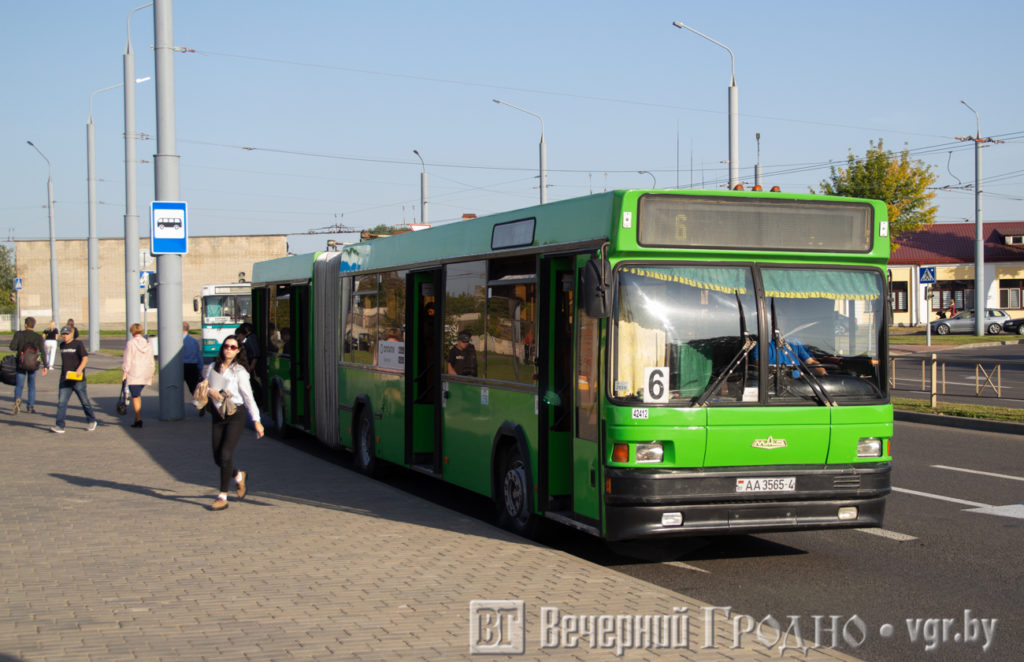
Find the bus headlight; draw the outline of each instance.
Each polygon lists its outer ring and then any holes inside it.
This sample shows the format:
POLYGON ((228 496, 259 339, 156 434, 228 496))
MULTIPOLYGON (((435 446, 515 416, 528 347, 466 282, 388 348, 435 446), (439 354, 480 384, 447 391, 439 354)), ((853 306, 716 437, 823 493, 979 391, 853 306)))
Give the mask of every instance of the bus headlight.
POLYGON ((881 457, 882 453, 882 444, 881 439, 874 437, 869 437, 867 438, 861 438, 858 440, 857 451, 857 457, 881 457))
POLYGON ((664 455, 664 449, 662 443, 644 443, 636 445, 635 461, 638 463, 659 463, 663 461, 664 455))

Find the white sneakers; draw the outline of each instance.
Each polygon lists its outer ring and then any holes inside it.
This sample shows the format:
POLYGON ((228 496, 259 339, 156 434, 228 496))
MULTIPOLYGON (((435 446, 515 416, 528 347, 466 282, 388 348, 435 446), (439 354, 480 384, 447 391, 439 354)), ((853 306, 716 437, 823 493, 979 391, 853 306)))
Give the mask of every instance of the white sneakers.
MULTIPOLYGON (((65 429, 56 425, 49 428, 50 431, 54 433, 61 434, 65 434, 65 429)), ((91 421, 87 426, 86 431, 92 431, 97 428, 98 422, 96 421, 91 421)))

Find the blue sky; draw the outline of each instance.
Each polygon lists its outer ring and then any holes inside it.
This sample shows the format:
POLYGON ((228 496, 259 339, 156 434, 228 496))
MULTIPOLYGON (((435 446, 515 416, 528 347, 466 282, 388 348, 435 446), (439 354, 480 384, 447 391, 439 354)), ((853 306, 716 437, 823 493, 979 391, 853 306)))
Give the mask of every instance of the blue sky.
MULTIPOLYGON (((955 139, 975 132, 975 116, 959 102, 963 98, 980 114, 982 134, 1007 140, 984 149, 984 219, 1024 221, 1024 126, 1021 78, 1023 8, 1015 2, 795 2, 790 3, 570 0, 491 2, 175 0, 174 42, 196 51, 175 55, 176 125, 182 199, 188 202, 192 234, 292 234, 293 251, 321 250, 328 236, 300 234, 339 223, 357 228, 419 221, 419 150, 429 174, 429 221, 435 224, 536 204, 539 120, 490 100, 498 98, 544 117, 550 202, 608 189, 651 187, 653 174, 658 187, 722 188, 727 180, 727 92, 730 62, 727 51, 671 23, 682 21, 733 49, 739 90, 740 177, 752 184, 759 132, 764 183, 803 193, 828 176, 829 161, 843 165, 850 150, 862 155, 874 138, 932 164, 942 187, 974 182, 974 145, 955 139)), ((32 140, 53 163, 58 238, 83 238, 88 232, 85 129, 91 92, 121 81, 127 15, 144 0, 0 0, 0 38, 4 45, 0 121, 3 240, 46 238, 46 164, 25 140, 32 140)), ((116 89, 94 96, 99 235, 106 238, 124 235, 123 93, 116 89)), ((134 13, 132 31, 137 77, 154 75, 152 11, 134 13)), ((147 236, 156 140, 138 142, 138 197, 143 237, 147 236)), ((939 222, 974 220, 974 191, 964 188, 938 191, 939 222)), ((156 137, 153 81, 137 86, 137 130, 156 137)))

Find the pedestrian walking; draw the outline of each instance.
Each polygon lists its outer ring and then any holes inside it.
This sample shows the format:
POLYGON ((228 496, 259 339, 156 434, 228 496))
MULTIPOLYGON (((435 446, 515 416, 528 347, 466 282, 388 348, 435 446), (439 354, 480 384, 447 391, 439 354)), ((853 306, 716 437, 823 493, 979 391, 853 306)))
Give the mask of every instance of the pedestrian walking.
POLYGON ((155 367, 152 346, 143 334, 142 324, 134 323, 129 328, 132 337, 126 344, 123 356, 122 369, 122 378, 130 393, 135 420, 131 427, 140 428, 144 426, 141 416, 141 393, 145 386, 152 384, 155 367))
MULTIPOLYGON (((190 335, 188 322, 183 322, 183 333, 182 356, 184 371, 184 378, 187 388, 186 397, 191 398, 200 380, 203 361, 200 345, 197 339, 190 335)), ((206 409, 199 409, 199 416, 203 416, 206 409)))
POLYGON ((68 325, 59 329, 62 340, 59 347, 62 363, 62 370, 59 383, 56 425, 50 428, 51 432, 61 434, 65 433, 65 423, 67 406, 72 393, 77 395, 87 419, 87 431, 94 431, 97 426, 97 420, 87 393, 85 370, 88 360, 88 353, 82 341, 74 339, 75 330, 68 325))
POLYGON ((73 339, 76 340, 79 338, 79 331, 75 325, 74 319, 69 318, 63 328, 71 328, 73 332, 73 339))
POLYGON ((40 334, 34 331, 36 320, 30 316, 24 319, 24 329, 15 333, 10 343, 9 348, 14 351, 17 360, 16 367, 16 377, 12 415, 17 415, 21 409, 23 388, 27 385, 27 399, 25 411, 29 413, 35 413, 34 407, 36 395, 36 375, 40 368, 44 377, 47 371, 48 365, 45 361, 44 348, 44 339, 40 334))
POLYGON ((55 321, 51 319, 47 329, 43 333, 46 356, 45 364, 50 371, 55 365, 58 346, 58 330, 55 321))
POLYGON ((236 496, 240 501, 247 493, 247 472, 238 470, 232 460, 245 425, 247 411, 253 422, 258 437, 263 437, 264 430, 250 384, 245 355, 238 337, 230 334, 222 343, 215 361, 207 365, 203 375, 209 384, 208 394, 212 420, 212 447, 215 464, 220 468, 220 480, 219 493, 210 510, 222 510, 228 507, 227 493, 232 481, 236 482, 236 496))

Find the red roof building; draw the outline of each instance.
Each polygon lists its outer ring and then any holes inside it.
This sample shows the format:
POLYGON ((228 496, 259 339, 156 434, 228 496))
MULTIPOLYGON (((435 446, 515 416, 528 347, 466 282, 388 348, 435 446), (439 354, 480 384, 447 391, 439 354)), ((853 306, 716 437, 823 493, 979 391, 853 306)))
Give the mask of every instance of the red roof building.
MULTIPOLYGON (((939 311, 947 311, 952 306, 959 310, 974 308, 975 222, 935 224, 925 229, 900 236, 891 256, 889 269, 892 294, 893 323, 899 325, 919 325, 935 319, 939 311), (935 267, 935 281, 929 292, 920 281, 921 267, 935 267)), ((986 299, 986 307, 1005 309, 1012 317, 1024 317, 1024 222, 983 222, 986 299)))

